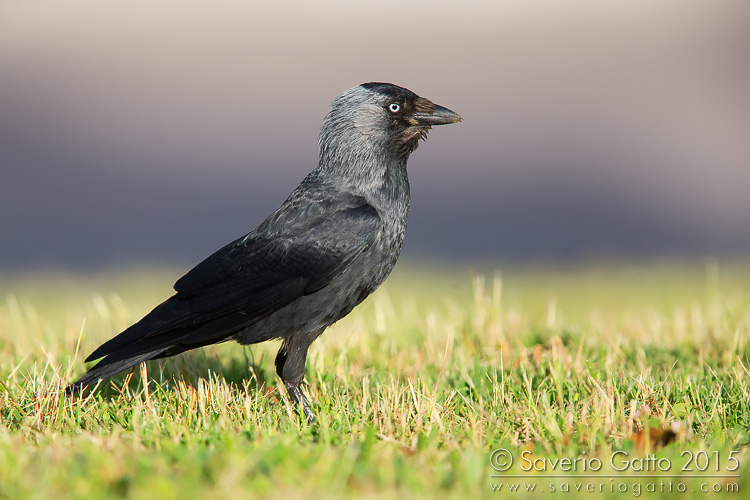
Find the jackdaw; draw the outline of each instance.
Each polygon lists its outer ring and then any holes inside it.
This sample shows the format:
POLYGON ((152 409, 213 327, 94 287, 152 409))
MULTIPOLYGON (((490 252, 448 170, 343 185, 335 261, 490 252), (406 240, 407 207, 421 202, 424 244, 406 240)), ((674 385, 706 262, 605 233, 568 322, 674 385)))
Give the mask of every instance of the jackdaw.
POLYGON ((283 340, 274 364, 294 403, 301 404, 308 421, 314 418, 302 387, 308 347, 326 328, 348 314, 386 279, 398 259, 404 238, 410 204, 407 159, 432 126, 460 122, 461 116, 404 88, 392 84, 371 82, 347 90, 333 101, 323 123, 319 139, 319 164, 275 211, 254 230, 210 255, 175 283, 175 294, 153 309, 145 317, 89 354, 86 362, 104 358, 66 390, 69 394, 148 360, 169 357, 194 348, 234 340, 242 344, 253 344, 273 339, 283 340))

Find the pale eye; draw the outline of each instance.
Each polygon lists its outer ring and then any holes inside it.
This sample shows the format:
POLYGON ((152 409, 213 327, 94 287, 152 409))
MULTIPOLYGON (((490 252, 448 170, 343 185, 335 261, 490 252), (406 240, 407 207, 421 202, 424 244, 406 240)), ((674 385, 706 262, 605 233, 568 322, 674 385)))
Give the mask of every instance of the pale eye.
POLYGON ((397 113, 400 109, 400 105, 396 103, 391 103, 388 108, 392 113, 397 113))

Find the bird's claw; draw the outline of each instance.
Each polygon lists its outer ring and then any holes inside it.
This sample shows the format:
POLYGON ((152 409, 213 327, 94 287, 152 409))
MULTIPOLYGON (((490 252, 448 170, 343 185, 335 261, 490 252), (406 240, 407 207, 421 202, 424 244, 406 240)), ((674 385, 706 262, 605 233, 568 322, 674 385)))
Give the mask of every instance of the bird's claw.
POLYGON ((303 412, 308 424, 313 424, 315 421, 315 416, 310 407, 309 402, 306 396, 299 386, 300 385, 285 384, 288 392, 294 402, 297 406, 301 405, 303 412))

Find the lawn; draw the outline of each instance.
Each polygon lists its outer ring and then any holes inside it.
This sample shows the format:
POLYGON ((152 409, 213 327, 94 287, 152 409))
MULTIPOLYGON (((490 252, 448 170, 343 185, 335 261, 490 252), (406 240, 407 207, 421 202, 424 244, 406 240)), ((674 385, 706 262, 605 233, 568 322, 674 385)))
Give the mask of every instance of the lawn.
POLYGON ((50 273, 3 275, 0 280, 0 499, 111 498, 425 498, 522 498, 542 493, 565 498, 658 498, 670 491, 679 498, 747 498, 750 471, 750 263, 692 262, 605 263, 559 267, 539 265, 473 271, 402 261, 384 287, 326 333, 310 348, 305 385, 318 419, 309 426, 288 399, 272 365, 278 343, 246 347, 231 343, 194 351, 123 374, 80 399, 62 396, 62 387, 85 370, 83 359, 94 348, 138 319, 169 294, 178 270, 144 269, 85 275, 50 273))

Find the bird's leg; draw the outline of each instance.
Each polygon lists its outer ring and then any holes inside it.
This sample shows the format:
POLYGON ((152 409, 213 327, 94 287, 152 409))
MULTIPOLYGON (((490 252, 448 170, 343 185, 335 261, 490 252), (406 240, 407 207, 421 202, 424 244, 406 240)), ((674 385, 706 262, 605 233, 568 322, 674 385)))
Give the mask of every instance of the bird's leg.
POLYGON ((296 405, 301 405, 308 423, 313 423, 315 419, 307 398, 300 387, 304 377, 304 373, 307 351, 309 344, 300 342, 298 338, 292 338, 284 341, 277 355, 275 362, 277 372, 284 383, 287 390, 290 396, 296 405))

